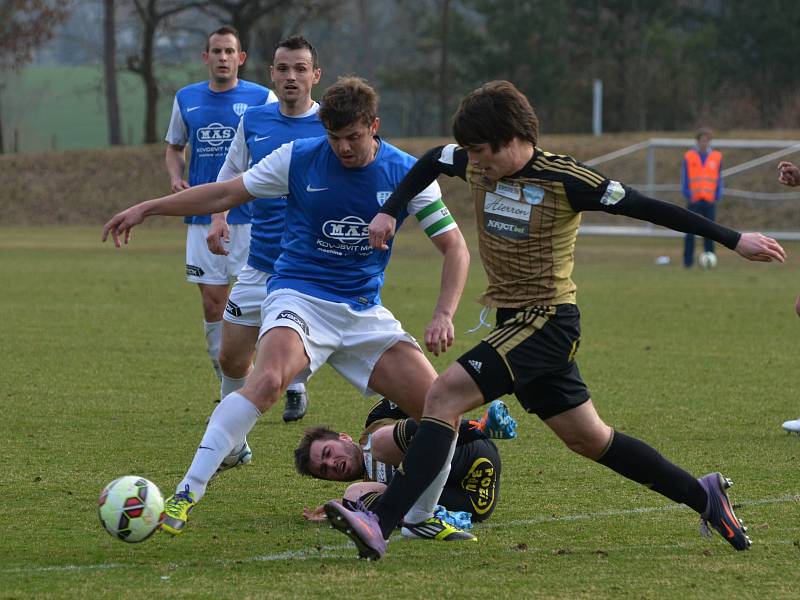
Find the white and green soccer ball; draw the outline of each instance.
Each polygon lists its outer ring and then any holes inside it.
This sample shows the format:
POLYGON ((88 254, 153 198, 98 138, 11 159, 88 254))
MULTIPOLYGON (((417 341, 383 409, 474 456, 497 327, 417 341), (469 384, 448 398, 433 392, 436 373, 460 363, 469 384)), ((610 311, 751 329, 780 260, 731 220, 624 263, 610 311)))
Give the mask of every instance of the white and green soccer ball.
POLYGON ((707 269, 712 269, 716 267, 718 262, 717 255, 713 252, 702 252, 698 258, 698 263, 702 268, 707 269))
POLYGON ((143 477, 129 475, 117 479, 109 483, 101 492, 98 502, 98 509, 100 521, 107 532, 114 537, 129 543, 137 543, 145 540, 155 532, 161 522, 164 509, 164 502, 162 494, 156 485, 143 477))

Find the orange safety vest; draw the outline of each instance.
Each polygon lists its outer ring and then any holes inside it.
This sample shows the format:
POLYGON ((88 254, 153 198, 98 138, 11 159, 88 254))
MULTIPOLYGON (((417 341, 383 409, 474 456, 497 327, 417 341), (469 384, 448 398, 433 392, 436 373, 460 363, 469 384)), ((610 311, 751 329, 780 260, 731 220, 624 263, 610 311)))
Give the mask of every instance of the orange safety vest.
POLYGON ((691 202, 703 201, 714 202, 718 185, 722 154, 717 151, 711 151, 706 158, 705 163, 702 162, 699 153, 696 149, 690 149, 684 154, 691 202))

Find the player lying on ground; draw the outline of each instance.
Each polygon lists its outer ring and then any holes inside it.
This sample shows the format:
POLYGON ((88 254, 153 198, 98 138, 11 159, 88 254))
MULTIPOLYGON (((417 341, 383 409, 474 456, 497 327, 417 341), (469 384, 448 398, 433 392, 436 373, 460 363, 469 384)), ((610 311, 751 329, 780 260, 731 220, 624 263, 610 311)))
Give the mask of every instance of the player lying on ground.
MULTIPOLYGON (((255 365, 243 388, 226 396, 213 412, 190 467, 165 506, 166 518, 161 528, 175 536, 185 528, 189 514, 204 494, 209 481, 232 450, 243 443, 259 417, 271 407, 292 381, 306 380, 327 362, 364 395, 376 393, 391 398, 411 417, 421 419, 425 395, 437 374, 417 343, 379 300, 390 252, 375 252, 367 242, 367 225, 416 159, 378 138, 377 93, 361 79, 351 77, 341 78, 323 93, 319 115, 328 135, 286 143, 236 179, 194 187, 172 195, 140 203, 114 216, 104 227, 103 239, 111 235, 117 247, 129 240, 131 229, 149 216, 219 213, 257 198, 287 197, 286 223, 281 252, 268 283, 255 365)), ((442 201, 438 185, 434 182, 414 198, 400 219, 413 214, 443 257, 439 296, 424 337, 427 349, 437 355, 452 346, 454 333, 452 321, 466 278, 470 258, 464 239, 442 201)), ((472 536, 434 518, 432 513, 448 475, 454 437, 433 484, 407 492, 413 498, 403 518, 414 525, 427 521, 431 539, 476 539, 472 536)))
MULTIPOLYGON (((295 452, 295 464, 299 473, 322 479, 338 481, 362 481, 349 486, 343 495, 344 504, 354 508, 360 501, 367 509, 376 502, 392 479, 419 425, 388 400, 382 399, 371 411, 366 420, 365 429, 356 444, 347 433, 337 433, 325 427, 316 427, 307 430, 295 452)), ((510 439, 516 436, 516 423, 501 400, 495 400, 488 408, 480 421, 461 421, 457 446, 451 462, 450 474, 438 502, 449 511, 469 513, 470 521, 479 522, 488 519, 493 512, 499 499, 500 479, 502 467, 499 452, 492 439, 510 439)), ((310 520, 322 520, 326 518, 322 506, 314 510, 304 509, 304 517, 310 520)), ((416 537, 413 527, 403 527, 402 533, 407 537, 416 537)), ((453 522, 460 527, 462 522, 453 522)))
POLYGON ((352 512, 334 500, 325 505, 331 524, 353 538, 362 556, 378 559, 386 550, 385 540, 397 525, 410 499, 405 490, 424 488, 448 459, 448 450, 461 414, 505 394, 514 393, 528 412, 536 413, 571 450, 692 509, 701 515, 704 533, 712 526, 737 550, 746 550, 751 544, 726 495, 731 482, 716 472, 697 479, 640 440, 611 428, 598 416, 574 358, 581 338, 575 286, 571 278, 580 211, 592 210, 624 215, 685 232, 709 237, 751 261, 785 261, 785 250, 774 240, 757 233, 742 234, 708 220, 681 207, 649 198, 580 164, 569 156, 550 153, 538 148, 538 120, 528 100, 509 82, 493 81, 464 97, 452 123, 456 144, 432 148, 416 164, 370 225, 370 241, 374 248, 386 248, 394 232, 394 218, 413 195, 441 175, 460 177, 470 184, 476 213, 481 257, 489 282, 482 303, 497 310, 497 327, 437 378, 426 397, 424 417, 404 459, 405 473, 398 473, 372 511, 352 512))

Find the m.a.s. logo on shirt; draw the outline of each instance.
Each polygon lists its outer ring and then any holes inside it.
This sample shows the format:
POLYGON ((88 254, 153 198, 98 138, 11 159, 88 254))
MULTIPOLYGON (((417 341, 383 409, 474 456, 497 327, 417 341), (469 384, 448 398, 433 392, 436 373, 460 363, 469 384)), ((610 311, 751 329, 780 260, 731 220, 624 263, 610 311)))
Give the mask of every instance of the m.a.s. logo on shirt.
POLYGON ((235 134, 235 129, 224 125, 220 123, 212 123, 204 127, 199 128, 196 133, 197 141, 216 147, 232 141, 235 134))

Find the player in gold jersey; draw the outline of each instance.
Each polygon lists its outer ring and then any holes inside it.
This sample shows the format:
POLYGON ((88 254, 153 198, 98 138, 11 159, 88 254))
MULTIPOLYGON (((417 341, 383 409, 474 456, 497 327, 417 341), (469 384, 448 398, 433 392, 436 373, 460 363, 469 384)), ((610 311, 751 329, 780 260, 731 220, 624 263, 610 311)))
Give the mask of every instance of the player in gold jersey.
POLYGON ((348 523, 367 517, 371 527, 352 527, 348 534, 359 544, 371 545, 377 527, 386 538, 405 508, 441 468, 461 414, 502 395, 513 392, 527 411, 537 414, 570 449, 699 512, 705 534, 712 526, 737 550, 746 550, 751 543, 726 494, 731 481, 716 472, 697 479, 643 442, 606 425, 596 411, 575 360, 580 340, 580 324, 573 280, 574 248, 582 211, 593 210, 628 216, 680 231, 713 239, 751 261, 785 261, 785 251, 776 241, 758 233, 739 233, 692 213, 679 206, 649 198, 626 185, 610 179, 564 155, 553 154, 538 148, 538 120, 527 98, 509 82, 493 80, 464 97, 452 123, 457 144, 433 148, 418 161, 370 225, 370 244, 383 250, 394 233, 395 219, 412 195, 440 175, 462 177, 470 186, 476 211, 481 259, 488 276, 488 286, 481 303, 497 309, 497 325, 490 334, 438 377, 427 394, 423 418, 404 458, 405 472, 397 474, 377 505, 369 511, 351 511, 332 501, 328 514, 348 523))

